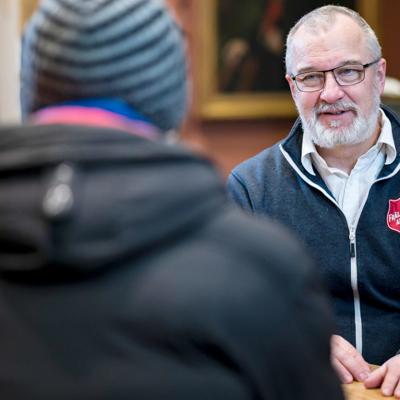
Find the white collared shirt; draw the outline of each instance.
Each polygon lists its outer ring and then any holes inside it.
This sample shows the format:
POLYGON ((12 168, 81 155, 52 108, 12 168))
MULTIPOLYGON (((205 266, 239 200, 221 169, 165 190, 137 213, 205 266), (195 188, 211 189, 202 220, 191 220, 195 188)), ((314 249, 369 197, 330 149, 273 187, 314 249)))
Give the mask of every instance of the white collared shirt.
POLYGON ((304 167, 310 174, 315 175, 314 166, 319 173, 336 200, 340 208, 346 217, 349 227, 354 226, 359 211, 363 204, 364 200, 368 193, 372 184, 381 170, 384 164, 390 164, 395 160, 397 152, 394 143, 391 123, 381 109, 382 121, 382 126, 381 133, 375 145, 359 158, 349 175, 338 168, 329 167, 326 162, 318 153, 311 139, 310 135, 304 132, 302 146, 302 163, 304 167))

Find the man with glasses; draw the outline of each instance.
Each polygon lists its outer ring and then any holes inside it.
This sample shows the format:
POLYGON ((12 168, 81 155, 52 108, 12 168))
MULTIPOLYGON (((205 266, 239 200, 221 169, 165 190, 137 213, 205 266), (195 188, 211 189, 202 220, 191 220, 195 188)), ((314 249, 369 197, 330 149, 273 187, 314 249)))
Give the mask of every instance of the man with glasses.
POLYGON ((380 104, 386 73, 386 62, 381 56, 381 49, 375 34, 367 23, 355 12, 345 7, 325 6, 312 11, 299 20, 289 33, 287 40, 286 61, 286 77, 300 116, 286 139, 235 168, 229 178, 228 187, 232 198, 243 208, 258 214, 267 214, 287 225, 300 236, 317 262, 326 284, 331 293, 337 319, 337 333, 331 339, 332 362, 342 382, 363 381, 367 387, 381 387, 382 394, 400 396, 400 355, 396 355, 400 348, 400 273, 398 269, 400 256, 400 166, 398 154, 400 150, 400 121, 393 111, 380 104), (369 364, 383 365, 372 373, 369 364))

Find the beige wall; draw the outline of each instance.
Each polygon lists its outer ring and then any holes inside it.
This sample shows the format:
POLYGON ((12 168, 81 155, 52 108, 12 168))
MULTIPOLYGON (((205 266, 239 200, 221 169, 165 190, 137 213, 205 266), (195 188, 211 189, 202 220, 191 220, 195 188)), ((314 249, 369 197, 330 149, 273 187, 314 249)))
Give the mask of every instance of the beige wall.
POLYGON ((16 0, 0 0, 0 52, 1 56, 0 89, 0 122, 4 123, 18 121, 19 117, 19 48, 20 50, 19 41, 20 35, 19 2, 16 0))

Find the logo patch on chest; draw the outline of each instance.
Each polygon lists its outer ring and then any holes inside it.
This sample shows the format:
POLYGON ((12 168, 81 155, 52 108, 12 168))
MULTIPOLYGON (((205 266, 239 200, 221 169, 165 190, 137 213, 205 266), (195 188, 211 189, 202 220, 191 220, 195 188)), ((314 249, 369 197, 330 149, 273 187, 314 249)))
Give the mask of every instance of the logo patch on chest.
POLYGON ((389 207, 387 215, 387 224, 390 229, 396 231, 400 233, 400 198, 395 200, 389 199, 389 207))

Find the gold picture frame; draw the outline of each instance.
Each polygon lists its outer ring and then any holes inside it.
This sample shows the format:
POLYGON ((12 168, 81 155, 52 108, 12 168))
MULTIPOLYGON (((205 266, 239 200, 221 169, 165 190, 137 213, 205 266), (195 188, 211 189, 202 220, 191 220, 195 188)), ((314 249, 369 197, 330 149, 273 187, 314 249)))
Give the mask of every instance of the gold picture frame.
MULTIPOLYGON (((198 30, 199 49, 198 60, 198 77, 196 113, 200 118, 213 120, 230 119, 282 118, 293 117, 297 115, 288 86, 286 90, 254 92, 250 91, 225 93, 219 90, 218 73, 218 40, 217 36, 218 28, 217 8, 219 0, 202 0, 197 2, 198 30)), ((369 23, 378 35, 379 9, 378 5, 379 0, 355 0, 357 10, 369 23)), ((248 4, 248 0, 240 3, 248 4)), ((340 0, 335 2, 340 4, 340 0)))
POLYGON ((33 13, 38 4, 38 0, 19 0, 20 4, 20 12, 21 30, 23 30, 25 24, 31 16, 33 13))

